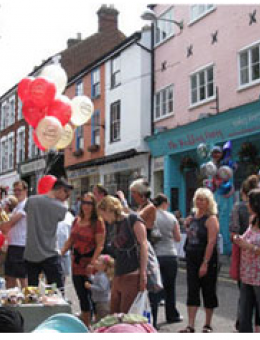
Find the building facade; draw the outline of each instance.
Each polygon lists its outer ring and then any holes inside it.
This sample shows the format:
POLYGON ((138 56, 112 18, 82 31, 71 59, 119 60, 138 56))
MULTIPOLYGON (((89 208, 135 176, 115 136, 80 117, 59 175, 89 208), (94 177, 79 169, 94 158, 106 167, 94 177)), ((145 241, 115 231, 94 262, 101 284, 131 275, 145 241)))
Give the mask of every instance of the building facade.
MULTIPOLYGON (((152 164, 153 180, 153 187, 155 192, 163 187, 166 194, 170 197, 172 210, 180 209, 184 215, 190 214, 192 206, 192 197, 197 187, 201 186, 200 167, 203 161, 197 153, 198 144, 205 143, 210 149, 215 145, 223 146, 226 141, 232 141, 232 158, 238 162, 238 168, 234 175, 234 182, 237 195, 243 179, 249 174, 248 167, 251 165, 241 161, 241 151, 247 144, 260 147, 259 123, 260 107, 259 97, 260 91, 260 51, 259 20, 256 20, 256 14, 260 9, 258 5, 233 6, 215 5, 189 5, 184 6, 158 5, 153 8, 158 19, 154 32, 155 84, 154 107, 154 120, 155 134, 147 139, 153 158, 152 164), (161 19, 184 21, 184 27, 182 31, 173 23, 159 20, 161 19), (191 161, 192 167, 184 166, 188 157, 191 161)), ((224 239, 224 249, 225 253, 230 253, 230 243, 228 233, 229 216, 236 194, 228 200, 218 196, 220 225, 224 239)))

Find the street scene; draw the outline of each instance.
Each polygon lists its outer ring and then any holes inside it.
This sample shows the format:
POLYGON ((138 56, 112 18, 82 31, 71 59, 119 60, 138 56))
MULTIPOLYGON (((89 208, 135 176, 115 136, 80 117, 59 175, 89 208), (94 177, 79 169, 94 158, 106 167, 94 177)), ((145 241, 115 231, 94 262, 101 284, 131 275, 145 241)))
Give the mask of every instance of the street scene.
MULTIPOLYGON (((55 45, 47 31, 42 33, 42 18, 49 14, 49 28, 51 32, 56 3, 51 12, 41 3, 38 27, 31 22, 37 41, 26 35, 26 26, 21 25, 22 38, 9 35, 11 31, 7 17, 17 12, 13 0, 0 2, 0 48, 5 62, 0 61, 0 71, 3 81, 0 85, 0 333, 54 332, 65 333, 260 333, 260 56, 260 5, 186 4, 141 4, 125 8, 120 3, 87 5, 80 0, 77 19, 70 1, 64 4, 63 18, 56 22, 55 45), (37 66, 28 56, 29 70, 23 72, 23 53, 17 72, 15 60, 9 78, 4 66, 11 57, 11 48, 6 39, 10 36, 25 43, 31 39, 31 46, 35 45, 35 57, 41 45, 45 49, 37 66), (90 24, 87 33, 81 33, 80 17, 85 9, 90 24), (66 30, 70 24, 78 32, 72 37, 66 30)), ((30 4, 24 0, 24 8, 30 4)))

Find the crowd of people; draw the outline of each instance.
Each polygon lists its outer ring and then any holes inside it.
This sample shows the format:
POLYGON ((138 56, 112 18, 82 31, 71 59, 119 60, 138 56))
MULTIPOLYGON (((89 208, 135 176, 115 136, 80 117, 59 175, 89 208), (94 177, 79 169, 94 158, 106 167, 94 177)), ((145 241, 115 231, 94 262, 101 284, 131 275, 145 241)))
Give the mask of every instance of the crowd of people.
MULTIPOLYGON (((178 256, 177 245, 181 240, 181 231, 187 235, 184 247, 186 255, 187 281, 187 326, 179 331, 186 333, 195 333, 197 311, 201 304, 201 295, 205 312, 205 321, 202 332, 209 333, 213 331, 212 322, 214 310, 218 306, 217 285, 219 262, 218 235, 219 231, 218 208, 212 192, 206 188, 197 189, 193 198, 193 209, 191 215, 183 218, 178 210, 175 214, 168 212, 169 204, 168 197, 161 193, 151 200, 151 189, 148 182, 143 179, 135 180, 129 187, 132 201, 128 203, 122 191, 113 196, 100 184, 96 185, 91 192, 86 192, 80 197, 76 217, 69 212, 67 203, 73 188, 65 179, 58 179, 49 193, 28 197, 28 187, 26 182, 18 181, 13 184, 13 196, 7 195, 2 200, 0 229, 7 241, 4 268, 6 288, 32 286, 38 286, 42 274, 48 284, 54 283, 64 292, 66 276, 72 275, 72 281, 79 301, 81 312, 80 319, 89 327, 107 315, 115 313, 128 313, 138 293, 147 289, 148 244, 152 243, 159 265, 163 288, 160 292, 149 292, 149 298, 153 319, 153 327, 158 328, 157 320, 159 304, 163 298, 166 323, 183 322, 183 317, 178 310, 176 300, 176 280, 178 272, 178 256), (133 201, 135 209, 130 209, 133 201)), ((253 314, 256 332, 260 327, 260 199, 259 178, 255 174, 244 181, 241 188, 241 201, 234 205, 230 220, 230 235, 234 247, 239 248, 240 269, 238 281, 240 296, 238 307, 236 327, 239 332, 253 332, 253 314)))

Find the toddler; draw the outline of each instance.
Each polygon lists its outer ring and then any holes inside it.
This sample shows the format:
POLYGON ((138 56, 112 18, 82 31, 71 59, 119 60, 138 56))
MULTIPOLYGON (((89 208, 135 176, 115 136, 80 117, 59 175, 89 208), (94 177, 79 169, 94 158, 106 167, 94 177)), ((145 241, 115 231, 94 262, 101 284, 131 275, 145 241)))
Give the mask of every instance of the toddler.
POLYGON ((99 321, 107 315, 109 314, 110 310, 111 280, 112 282, 114 271, 114 260, 111 256, 107 255, 100 255, 96 261, 94 265, 94 269, 96 272, 91 283, 87 281, 85 283, 85 288, 90 289, 92 294, 92 299, 94 304, 95 310, 95 322, 99 321))

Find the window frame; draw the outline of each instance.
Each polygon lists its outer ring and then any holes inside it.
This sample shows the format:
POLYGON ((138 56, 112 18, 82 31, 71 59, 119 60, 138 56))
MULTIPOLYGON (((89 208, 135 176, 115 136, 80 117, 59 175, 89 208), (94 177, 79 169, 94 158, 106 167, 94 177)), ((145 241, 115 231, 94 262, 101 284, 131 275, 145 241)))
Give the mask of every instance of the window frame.
POLYGON ((96 69, 92 71, 91 76, 91 97, 94 98, 98 98, 101 94, 101 79, 100 68, 96 68, 96 69))
POLYGON ((238 51, 237 59, 238 67, 238 90, 242 90, 247 88, 253 86, 260 84, 260 41, 257 41, 250 45, 245 47, 242 49, 238 51), (252 73, 253 75, 252 68, 252 50, 258 47, 258 62, 259 74, 259 78, 252 80, 252 73), (242 80, 241 71, 242 73, 241 66, 241 55, 245 53, 247 53, 247 61, 248 65, 243 69, 248 69, 248 75, 247 73, 248 78, 248 82, 242 84, 242 80))
POLYGON ((100 146, 100 127, 101 129, 100 120, 100 110, 96 110, 93 114, 91 118, 91 145, 96 145, 100 146))
POLYGON ((111 89, 113 89, 121 85, 121 54, 117 55, 111 59, 111 73, 110 75, 111 89), (118 65, 115 69, 114 66, 116 62, 118 62, 118 65), (119 74, 119 78, 118 80, 116 79, 119 74))
POLYGON ((168 8, 168 9, 158 16, 154 24, 154 47, 158 46, 167 40, 175 35, 175 25, 173 22, 169 22, 159 19, 163 19, 174 20, 174 7, 172 6, 168 8), (166 36, 162 38, 163 31, 162 27, 163 28, 164 28, 166 32, 166 36), (158 31, 159 29, 159 38, 157 41, 158 31))
POLYGON ((213 63, 206 65, 195 71, 190 74, 190 107, 191 109, 196 107, 207 103, 216 99, 216 94, 215 73, 215 66, 213 63), (211 82, 208 81, 208 75, 207 71, 209 70, 212 69, 212 76, 213 94, 212 96, 208 96, 208 86, 211 82), (202 73, 204 74, 205 99, 200 99, 200 92, 199 92, 202 87, 200 84, 200 80, 199 78, 202 73), (193 91, 192 80, 195 75, 196 77, 196 89, 197 101, 193 103, 193 91))
POLYGON ((170 84, 157 91, 154 96, 154 122, 157 122, 161 120, 169 117, 174 115, 174 84, 170 84), (169 94, 169 90, 171 90, 172 96, 171 100, 172 104, 172 111, 170 111, 166 110, 166 114, 162 114, 164 102, 167 107, 168 107, 170 100, 168 94, 169 94), (164 100, 164 92, 166 95, 166 103, 164 100), (157 110, 159 110, 159 116, 157 116, 157 110), (159 104, 157 99, 158 98, 159 95, 159 104))
POLYGON ((117 142, 121 140, 121 101, 119 100, 110 104, 110 143, 112 143, 117 142))
POLYGON ((196 5, 191 5, 190 8, 190 20, 189 25, 190 25, 198 21, 206 16, 210 13, 214 11, 216 9, 216 5, 212 4, 198 4, 196 5), (193 18, 192 16, 192 12, 194 7, 201 7, 203 6, 207 8, 200 14, 197 17, 193 18), (212 7, 209 7, 210 6, 212 7))

